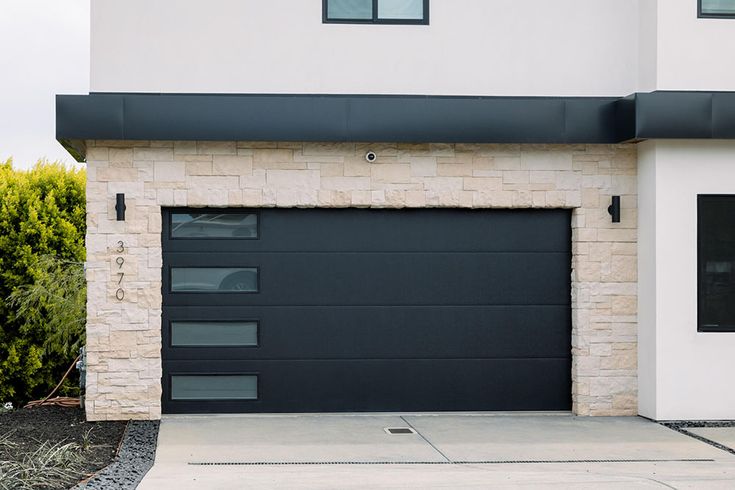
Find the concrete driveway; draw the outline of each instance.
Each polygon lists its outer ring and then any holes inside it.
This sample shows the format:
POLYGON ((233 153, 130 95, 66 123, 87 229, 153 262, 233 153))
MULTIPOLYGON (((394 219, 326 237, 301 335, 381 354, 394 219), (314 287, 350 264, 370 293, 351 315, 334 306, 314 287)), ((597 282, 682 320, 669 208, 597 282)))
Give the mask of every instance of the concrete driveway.
MULTIPOLYGON (((641 418, 580 418, 567 415, 432 414, 410 415, 331 415, 175 416, 162 420, 155 465, 138 488, 142 489, 321 488, 584 488, 735 488, 735 455, 641 418), (408 433, 390 435, 388 428, 399 428, 408 433)), ((730 441, 727 434, 717 434, 721 441, 730 441)))

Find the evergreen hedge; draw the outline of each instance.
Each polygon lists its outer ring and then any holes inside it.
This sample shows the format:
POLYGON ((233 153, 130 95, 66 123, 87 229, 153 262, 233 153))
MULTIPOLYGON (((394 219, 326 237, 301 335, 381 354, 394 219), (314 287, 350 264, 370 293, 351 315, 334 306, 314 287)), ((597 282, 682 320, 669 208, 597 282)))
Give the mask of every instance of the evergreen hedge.
MULTIPOLYGON (((20 310, 9 299, 10 295, 37 284, 49 284, 49 274, 59 273, 59 264, 82 264, 85 258, 84 238, 85 234, 85 171, 67 168, 59 163, 40 162, 30 170, 13 169, 12 161, 0 162, 0 402, 13 402, 17 405, 44 396, 58 381, 76 355, 72 350, 76 341, 70 342, 67 335, 62 339, 67 345, 60 345, 57 329, 52 329, 55 305, 52 297, 60 291, 50 291, 47 297, 20 310)), ((83 339, 84 327, 82 323, 70 327, 72 335, 83 339)), ((65 390, 67 394, 75 390, 70 382, 65 390)))

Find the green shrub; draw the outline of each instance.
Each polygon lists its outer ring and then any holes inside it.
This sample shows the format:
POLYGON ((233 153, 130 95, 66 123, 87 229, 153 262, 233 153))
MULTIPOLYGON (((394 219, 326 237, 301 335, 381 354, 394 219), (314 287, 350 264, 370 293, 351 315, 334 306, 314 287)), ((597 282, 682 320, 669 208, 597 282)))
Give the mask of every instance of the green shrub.
MULTIPOLYGON (((57 318, 59 302, 51 298, 56 295, 67 296, 68 291, 55 290, 46 298, 37 295, 35 301, 23 301, 22 292, 31 290, 33 285, 58 284, 58 274, 68 273, 64 264, 71 262, 82 263, 85 258, 84 240, 85 230, 85 171, 69 169, 60 164, 40 162, 29 171, 15 170, 9 160, 0 164, 0 402, 14 402, 18 404, 44 396, 56 383, 76 355, 72 350, 78 340, 71 338, 74 327, 60 333, 57 318), (8 299, 15 292, 15 307, 8 299)), ((83 328, 75 327, 82 335, 83 328)))

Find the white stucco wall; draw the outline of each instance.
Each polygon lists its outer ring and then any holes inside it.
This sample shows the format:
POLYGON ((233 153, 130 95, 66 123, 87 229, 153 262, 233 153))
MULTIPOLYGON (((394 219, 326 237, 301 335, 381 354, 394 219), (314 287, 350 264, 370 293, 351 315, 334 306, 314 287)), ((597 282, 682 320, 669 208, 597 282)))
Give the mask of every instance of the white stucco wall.
MULTIPOLYGON (((657 89, 662 90, 715 90, 728 91, 735 90, 735 59, 732 52, 735 47, 735 19, 697 19, 697 0, 657 0, 657 89)), ((639 0, 644 2, 652 0, 639 0)))
POLYGON ((638 50, 639 58, 637 91, 646 92, 656 90, 657 82, 658 41, 657 16, 659 0, 638 0, 638 50))
POLYGON ((639 146, 639 301, 639 410, 642 415, 659 420, 690 419, 735 419, 735 390, 732 383, 735 370, 735 333, 697 333, 697 194, 735 194, 735 141, 648 141, 639 146))
POLYGON ((642 191, 638 197, 638 281, 638 384, 639 414, 656 419, 657 400, 656 395, 657 356, 656 331, 657 326, 656 273, 656 144, 653 140, 638 144, 638 188, 642 191))
POLYGON ((430 26, 342 25, 322 24, 322 0, 282 0, 267 2, 256 0, 95 0, 92 5, 91 92, 330 93, 373 93, 467 95, 548 95, 613 96, 628 95, 636 90, 638 59, 638 0, 523 0, 431 0, 430 26))

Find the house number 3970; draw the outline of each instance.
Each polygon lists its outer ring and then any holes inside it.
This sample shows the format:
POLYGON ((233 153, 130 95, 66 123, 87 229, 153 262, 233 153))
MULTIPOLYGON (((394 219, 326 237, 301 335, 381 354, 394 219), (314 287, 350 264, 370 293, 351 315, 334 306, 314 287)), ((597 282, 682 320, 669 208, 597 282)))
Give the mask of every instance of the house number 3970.
MULTIPOLYGON (((118 278, 117 285, 119 286, 116 291, 115 296, 118 301, 123 301, 125 296, 125 292, 122 286, 122 282, 125 274, 122 270, 125 260, 123 256, 119 256, 114 260, 118 267, 117 274, 118 278)), ((118 241, 118 246, 116 252, 121 254, 125 251, 124 242, 122 241, 118 241)))

